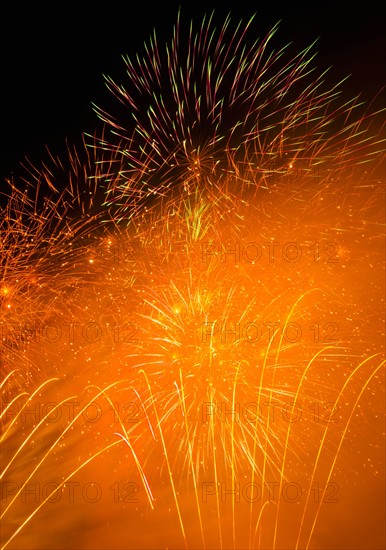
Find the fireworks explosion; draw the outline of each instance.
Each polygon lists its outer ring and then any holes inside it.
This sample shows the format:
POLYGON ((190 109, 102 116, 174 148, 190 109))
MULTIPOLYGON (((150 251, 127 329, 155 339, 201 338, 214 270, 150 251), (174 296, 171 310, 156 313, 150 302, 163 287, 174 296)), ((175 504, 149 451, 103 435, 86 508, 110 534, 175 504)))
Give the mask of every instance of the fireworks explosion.
POLYGON ((30 167, 25 182, 8 182, 10 190, 1 218, 1 305, 2 433, 2 548, 259 548, 381 548, 384 543, 382 528, 384 473, 384 197, 380 113, 368 113, 357 99, 342 101, 342 83, 328 83, 328 76, 315 70, 313 46, 293 55, 286 46, 276 51, 270 44, 278 26, 257 40, 255 20, 235 23, 229 18, 217 29, 212 15, 197 26, 178 20, 171 40, 165 47, 152 35, 140 56, 123 58, 126 74, 123 83, 105 77, 114 98, 112 109, 94 106, 103 127, 79 148, 69 148, 66 158, 51 158, 39 168, 30 167), (57 191, 64 179, 65 192, 57 191))

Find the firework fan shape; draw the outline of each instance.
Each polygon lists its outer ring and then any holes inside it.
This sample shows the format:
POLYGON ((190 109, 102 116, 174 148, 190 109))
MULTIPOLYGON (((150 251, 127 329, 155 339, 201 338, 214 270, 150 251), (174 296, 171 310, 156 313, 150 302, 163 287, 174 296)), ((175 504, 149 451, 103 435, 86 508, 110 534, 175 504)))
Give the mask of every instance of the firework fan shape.
POLYGON ((264 38, 249 40, 254 20, 234 25, 229 17, 218 30, 211 15, 197 27, 177 21, 171 43, 162 48, 153 34, 141 57, 125 58, 126 84, 105 80, 118 101, 109 111, 96 107, 104 128, 79 149, 69 147, 66 159, 51 158, 40 168, 28 168, 27 186, 12 182, 7 206, 2 213, 1 352, 2 384, 2 548, 381 548, 384 543, 382 526, 384 474, 383 409, 384 370, 383 345, 384 183, 381 178, 382 140, 378 137, 380 113, 366 114, 357 99, 341 101, 339 84, 328 85, 314 67, 312 47, 294 55, 271 46, 276 26, 264 38), (57 182, 67 182, 65 194, 57 192, 57 182))

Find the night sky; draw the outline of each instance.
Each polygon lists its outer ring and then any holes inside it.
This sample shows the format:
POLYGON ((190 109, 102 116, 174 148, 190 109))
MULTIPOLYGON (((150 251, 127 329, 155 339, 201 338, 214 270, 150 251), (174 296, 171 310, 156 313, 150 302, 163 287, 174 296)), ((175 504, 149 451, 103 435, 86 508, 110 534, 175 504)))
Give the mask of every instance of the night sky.
MULTIPOLYGON (((26 155, 34 163, 38 163, 44 154, 45 145, 60 155, 65 138, 71 142, 83 131, 93 132, 98 120, 92 109, 91 102, 108 107, 113 100, 104 85, 102 74, 107 74, 124 81, 125 77, 121 54, 126 53, 134 55, 141 47, 155 26, 161 43, 170 38, 173 25, 177 16, 178 2, 161 3, 154 9, 147 3, 117 2, 107 8, 105 3, 100 7, 84 4, 81 11, 67 3, 48 12, 33 4, 22 10, 16 3, 8 6, 2 17, 1 48, 2 99, 0 169, 1 178, 17 173, 18 165, 26 155)), ((294 54, 319 37, 317 63, 321 70, 334 65, 330 76, 331 82, 353 74, 343 91, 350 97, 362 91, 362 96, 368 103, 384 86, 385 46, 384 31, 385 17, 373 1, 364 3, 361 11, 355 11, 354 6, 337 8, 333 3, 317 3, 308 8, 292 2, 278 8, 274 2, 222 2, 219 8, 215 2, 201 2, 193 5, 182 3, 182 13, 186 20, 200 20, 203 14, 215 8, 220 23, 230 10, 235 19, 248 18, 256 11, 262 37, 278 20, 283 20, 275 41, 279 47, 292 40, 294 54)), ((382 106, 382 99, 378 96, 376 106, 382 106)))

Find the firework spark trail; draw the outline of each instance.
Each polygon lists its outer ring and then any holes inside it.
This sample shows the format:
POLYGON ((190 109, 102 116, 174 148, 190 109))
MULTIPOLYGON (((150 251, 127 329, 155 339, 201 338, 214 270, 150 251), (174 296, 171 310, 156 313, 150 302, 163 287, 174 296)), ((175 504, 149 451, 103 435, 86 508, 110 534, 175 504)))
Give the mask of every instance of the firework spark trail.
MULTIPOLYGON (((165 293, 163 296, 159 306, 151 300, 145 300, 145 303, 150 310, 150 314, 142 313, 140 317, 144 320, 147 319, 150 324, 150 327, 147 331, 149 335, 152 335, 152 340, 155 346, 155 349, 150 349, 151 353, 149 352, 145 353, 142 344, 138 347, 140 348, 135 356, 141 357, 141 362, 145 362, 149 370, 151 367, 151 362, 147 359, 147 355, 152 356, 158 347, 158 352, 154 354, 161 359, 165 353, 168 353, 170 346, 184 349, 184 346, 177 346, 172 342, 178 342, 178 337, 169 335, 167 336, 163 331, 169 327, 172 329, 178 330, 182 333, 184 332, 181 328, 181 316, 178 309, 182 304, 187 305, 194 315, 195 309, 195 304, 201 304, 193 298, 198 295, 201 290, 199 285, 197 293, 197 285, 194 280, 196 280, 193 276, 191 265, 188 270, 190 274, 188 280, 190 279, 191 281, 192 288, 196 288, 195 292, 188 291, 188 292, 181 290, 187 285, 184 282, 184 272, 180 273, 178 279, 175 277, 173 284, 168 288, 163 285, 168 285, 167 281, 168 277, 162 276, 160 271, 156 276, 165 282, 161 283, 165 293), (175 305, 177 297, 179 304, 177 308, 175 305), (157 332, 155 331, 155 327, 158 327, 157 332), (186 294, 187 298, 183 298, 186 294), (155 313, 158 317, 154 317, 155 313), (181 283, 183 287, 180 287, 181 283), (159 349, 160 345, 162 349, 159 349)), ((226 284, 226 279, 221 277, 216 277, 217 282, 222 280, 220 296, 224 289, 230 300, 232 296, 232 292, 229 292, 229 289, 226 284)), ((176 217, 176 222, 179 226, 182 220, 184 221, 186 234, 191 235, 191 225, 187 222, 186 218, 182 217, 180 218, 176 217)), ((275 364, 278 364, 278 360, 282 341, 280 338, 279 344, 270 355, 274 358, 275 364)), ((218 263, 216 268, 216 259, 212 259, 211 268, 207 271, 216 270, 224 271, 224 266, 218 263)), ((240 317, 248 317, 245 312, 251 310, 251 301, 249 296, 246 301, 247 305, 243 313, 240 317)), ((231 432, 230 442, 233 449, 235 444, 240 445, 240 440, 235 438, 234 434, 231 432)), ((169 365, 172 365, 173 361, 165 359, 161 363, 165 368, 169 365)), ((163 260, 159 268, 164 272, 167 266, 163 260)), ((269 431, 267 429, 265 439, 265 447, 267 447, 267 443, 269 440, 269 431)), ((159 224, 153 229, 157 234, 162 226, 159 224)), ((235 464, 234 455, 234 450, 231 453, 231 464, 235 464)), ((227 392, 223 390, 221 395, 228 401, 227 392)), ((238 345, 234 345, 230 347, 233 348, 233 353, 238 351, 238 345)), ((212 344, 210 349, 214 348, 215 344, 213 340, 214 336, 212 334, 211 339, 212 344)), ((261 394, 262 388, 265 386, 260 382, 258 390, 261 394)), ((229 317, 230 313, 223 310, 226 319, 229 317)), ((213 352, 210 350, 210 361, 213 362, 213 352)), ((121 272, 116 275, 116 280, 121 279, 121 272)), ((267 389, 267 395, 272 395, 272 389, 267 389)), ((264 463, 266 462, 268 454, 265 451, 264 456, 264 463)), ((169 221, 169 226, 168 230, 172 229, 173 223, 169 221)), ((251 316, 252 320, 256 318, 252 309, 251 316)), ((159 358, 155 366, 159 371, 159 358)), ((150 241, 154 241, 150 235, 146 235, 150 241)), ((265 362, 269 356, 267 352, 265 355, 265 362)), ((210 439, 213 439, 213 430, 212 428, 210 439)), ((160 240, 161 243, 164 243, 164 235, 160 240)), ((174 271, 172 260, 169 264, 174 271)), ((232 380, 233 374, 233 370, 229 373, 232 380)), ((256 435, 253 439, 255 445, 257 440, 256 435)), ((141 387, 139 381, 137 381, 137 388, 141 387)), ((217 381, 216 385, 217 389, 221 391, 217 381)), ((165 415, 165 427, 166 429, 167 418, 165 415)), ((154 267, 155 272, 153 272, 153 277, 158 268, 154 267)), ((227 307, 231 310, 231 301, 227 307)), ((235 426, 233 422, 231 430, 234 430, 235 426)), ((171 441, 171 435, 168 435, 168 441, 171 441)), ((226 226, 229 220, 225 220, 224 225, 226 226)), ((280 385, 275 391, 280 392, 280 385)), ((172 376, 174 376, 173 372, 176 367, 172 368, 172 376)), ((266 306, 269 310, 270 305, 269 302, 266 306)), ((211 300, 207 300, 207 305, 213 298, 212 296, 211 300)), ((187 441, 188 448, 191 442, 187 441)), ((229 266, 227 266, 227 271, 229 274, 229 266)), ((160 422, 158 419, 157 423, 160 427, 160 422)), ((209 401, 214 401, 212 396, 209 401)), ((165 452, 167 455, 168 452, 165 447, 165 452)), ((215 455, 218 461, 219 455, 215 455)), ((191 216, 190 214, 188 217, 188 222, 191 216)), ((158 401, 162 398, 160 394, 158 401)), ((233 399, 233 410, 234 408, 234 397, 233 399)), ((186 433, 186 426, 183 431, 186 433)), ((248 221, 245 221, 246 225, 248 225, 248 221)), ((224 234, 224 229, 220 233, 224 234)), ((261 374, 264 375, 264 369, 261 374)), ((204 236, 208 236, 206 232, 204 236)), ((182 370, 178 370, 179 374, 182 370)), ((179 396, 177 400, 181 400, 179 396)), ((191 263, 188 260, 188 265, 191 263)), ((272 345, 270 340, 269 345, 272 345)), ((151 225, 150 223, 145 225, 151 225)), ((180 232, 182 229, 180 226, 180 232)), ((205 311, 205 307, 204 309, 201 311, 205 311)), ((227 348, 223 346, 225 350, 227 348)), ((162 230, 161 235, 162 237, 162 230)))
POLYGON ((255 41, 250 49, 246 48, 248 31, 252 20, 231 30, 228 18, 220 30, 215 30, 211 16, 197 31, 191 25, 189 31, 190 39, 187 45, 181 39, 180 18, 175 27, 172 43, 164 49, 159 48, 155 34, 145 47, 146 57, 124 58, 130 87, 115 83, 110 77, 106 77, 107 86, 132 114, 136 126, 133 134, 96 105, 97 115, 123 140, 115 146, 106 133, 104 147, 124 156, 127 163, 127 182, 111 185, 108 194, 110 204, 122 204, 122 214, 132 215, 133 202, 167 190, 171 186, 183 185, 185 190, 199 178, 208 180, 233 173, 252 163, 252 182, 256 184, 256 172, 263 173, 298 160, 311 167, 333 159, 336 171, 339 162, 347 166, 358 155, 364 158, 367 149, 374 148, 374 140, 368 132, 371 116, 364 115, 358 119, 355 114, 360 105, 357 97, 344 103, 339 101, 342 81, 329 88, 325 83, 325 72, 317 77, 311 64, 315 55, 310 55, 311 46, 295 56, 290 56, 285 47, 276 52, 268 48, 277 30, 277 25, 260 41, 255 41), (331 126, 341 124, 338 132, 331 126), (145 116, 143 106, 148 105, 145 116))
MULTIPOLYGON (((109 480, 110 470, 121 481, 136 472, 150 510, 140 507, 142 518, 128 542, 123 519, 116 511, 117 533, 99 528, 98 539, 111 548, 122 543, 119 536, 133 546, 221 546, 232 540, 234 548, 259 546, 320 545, 317 523, 325 493, 362 394, 372 383, 380 391, 379 365, 352 388, 351 409, 340 435, 330 428, 272 420, 271 409, 294 412, 297 403, 342 402, 343 391, 358 369, 383 349, 381 332, 374 334, 374 323, 382 324, 380 270, 374 267, 383 259, 382 194, 376 171, 382 141, 370 131, 377 114, 360 114, 359 100, 340 101, 341 84, 325 85, 325 74, 315 75, 311 46, 292 58, 287 47, 269 51, 277 25, 262 40, 246 46, 253 19, 232 29, 230 18, 216 31, 211 15, 197 31, 191 24, 185 44, 180 17, 170 45, 160 49, 155 34, 145 46, 145 57, 125 60, 130 88, 106 79, 109 88, 133 117, 136 130, 96 108, 107 127, 79 152, 69 149, 68 189, 60 195, 55 180, 66 174, 66 163, 53 157, 38 170, 30 169, 30 187, 38 189, 34 198, 14 185, 2 222, 2 323, 31 327, 19 337, 2 337, 4 472, 9 480, 19 479, 18 489, 4 511, 10 519, 4 547, 12 542, 29 547, 48 545, 50 535, 35 535, 36 519, 43 516, 53 492, 25 514, 17 500, 31 478, 44 483, 54 469, 61 489, 80 472, 85 481, 90 470, 98 480, 109 480), (310 488, 300 515, 271 500, 264 481, 278 482, 279 492, 301 466, 301 484, 310 488), (50 322, 65 326, 98 327, 103 338, 76 340, 68 336, 52 345, 40 330, 50 322), (81 416, 97 397, 103 397, 118 420, 119 430, 108 419, 90 428, 81 416), (237 487, 244 478, 262 484, 261 502, 236 506, 237 487), (72 396, 78 398, 80 410, 71 421, 52 426, 47 418, 72 396), (44 399, 57 404, 27 429, 22 420, 28 405, 44 399), (308 531, 306 519, 313 512, 309 495, 317 474, 327 481, 308 531), (127 429, 119 404, 129 400, 142 412, 136 423, 127 429), (141 539, 153 512, 173 531, 159 529, 154 539, 141 539), (242 421, 234 414, 238 404, 256 404, 256 413, 242 421), (303 338, 291 341, 282 326, 300 325, 303 338), (214 489, 212 505, 203 499, 203 486, 210 480, 214 489), (228 480, 233 498, 229 508, 219 490, 228 480), (331 346, 321 332, 326 325, 340 336, 331 346), (39 205, 43 187, 51 192, 43 207, 39 205), (302 253, 298 263, 291 255, 293 243, 302 253), (35 453, 33 470, 27 466, 31 452, 35 453), (48 383, 56 379, 63 381, 60 388, 48 383), (15 366, 22 376, 16 383, 15 366), (10 414, 20 401, 16 416, 10 414), (98 462, 103 458, 106 474, 98 462)), ((87 511, 78 503, 74 509, 61 505, 70 518, 87 511)), ((87 546, 87 534, 72 543, 87 546)), ((104 507, 102 517, 113 514, 104 507)))
MULTIPOLYGON (((49 152, 47 161, 39 170, 30 165, 26 166, 25 184, 23 189, 12 181, 8 182, 10 192, 0 220, 1 240, 0 246, 2 267, 0 281, 0 297, 1 351, 8 370, 19 367, 27 374, 40 366, 30 364, 23 350, 23 344, 38 334, 40 327, 59 315, 59 310, 63 313, 61 302, 67 302, 68 289, 73 285, 87 284, 87 268, 84 264, 83 259, 90 233, 93 243, 108 241, 108 235, 103 238, 103 230, 98 230, 101 214, 95 206, 97 200, 98 186, 103 177, 107 164, 116 166, 113 156, 107 161, 99 153, 97 162, 95 148, 90 150, 83 142, 82 148, 73 151, 69 146, 66 162, 54 158, 49 152), (60 185, 54 186, 54 178, 61 184, 64 177, 66 184, 65 192, 57 191, 60 185)), ((104 221, 109 222, 108 218, 104 215, 104 221)))
MULTIPOLYGON (((351 419, 361 397, 371 380, 377 373, 383 365, 383 361, 377 368, 375 368, 360 391, 359 395, 357 396, 353 407, 352 408, 350 415, 346 424, 330 469, 328 475, 327 484, 331 476, 343 441, 349 426, 351 419)), ((323 436, 321 439, 319 448, 312 474, 310 486, 312 485, 325 439, 329 426, 326 426, 323 436)), ((341 397, 346 387, 349 383, 351 379, 355 374, 357 370, 361 368, 363 364, 376 356, 373 356, 366 359, 361 363, 356 368, 350 375, 341 390, 338 397, 338 402, 341 397)), ((296 543, 296 549, 298 548, 302 530, 309 497, 309 493, 308 493, 305 504, 296 543)), ((309 547, 317 519, 320 512, 320 506, 319 504, 307 541, 307 548, 309 547)))

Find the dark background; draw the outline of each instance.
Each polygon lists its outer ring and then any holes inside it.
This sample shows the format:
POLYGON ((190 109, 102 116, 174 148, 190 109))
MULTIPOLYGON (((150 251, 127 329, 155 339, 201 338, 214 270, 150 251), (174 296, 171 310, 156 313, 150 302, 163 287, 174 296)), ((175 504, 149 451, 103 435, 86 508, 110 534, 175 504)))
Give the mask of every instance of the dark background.
MULTIPOLYGON (((22 8, 16 3, 3 8, 0 38, 1 88, 1 130, 0 171, 1 179, 11 176, 26 156, 34 163, 38 163, 44 153, 46 143, 53 151, 60 152, 66 137, 70 142, 84 130, 92 133, 98 122, 91 106, 91 101, 107 108, 111 99, 103 81, 103 73, 125 82, 125 76, 121 54, 133 55, 142 49, 143 44, 155 26, 161 44, 164 38, 169 40, 180 2, 159 3, 155 9, 143 1, 135 4, 131 2, 104 2, 101 7, 87 3, 53 3, 49 9, 33 4, 22 8)), ((353 75, 344 86, 348 98, 362 91, 362 98, 369 102, 380 90, 384 84, 385 48, 385 13, 373 2, 363 2, 361 10, 356 11, 353 4, 335 6, 331 3, 318 3, 308 6, 288 2, 282 7, 276 2, 222 2, 220 7, 214 2, 182 3, 182 15, 189 20, 193 18, 198 22, 206 12, 216 9, 216 19, 221 23, 229 11, 233 19, 246 18, 257 12, 256 25, 262 36, 279 20, 283 20, 276 39, 281 46, 290 41, 294 42, 293 51, 297 52, 319 37, 317 63, 321 70, 333 65, 330 78, 338 80, 348 75, 353 75)), ((383 102, 378 96, 377 105, 383 102)))

